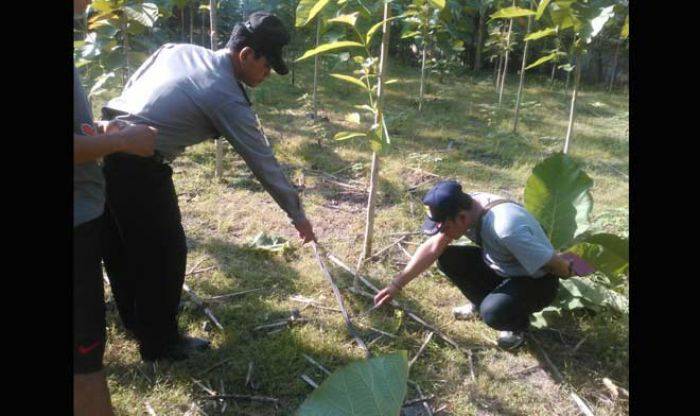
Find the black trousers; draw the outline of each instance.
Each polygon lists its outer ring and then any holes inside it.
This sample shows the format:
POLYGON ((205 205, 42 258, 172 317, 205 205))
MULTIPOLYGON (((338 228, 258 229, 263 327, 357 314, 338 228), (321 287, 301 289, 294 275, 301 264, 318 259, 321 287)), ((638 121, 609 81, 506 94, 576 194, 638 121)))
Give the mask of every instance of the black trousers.
POLYGON ((73 228, 73 323, 74 327, 73 370, 74 374, 85 374, 101 370, 106 337, 105 322, 104 287, 101 266, 100 240, 103 227, 103 216, 79 225, 73 228))
POLYGON ((126 329, 131 330, 139 341, 142 359, 153 360, 162 352, 164 347, 178 336, 177 316, 186 267, 187 247, 170 166, 148 158, 125 154, 114 154, 106 157, 103 170, 106 181, 106 192, 107 196, 103 245, 104 255, 103 259, 121 319, 126 329))
POLYGON ((480 248, 472 246, 449 246, 443 254, 438 258, 438 267, 479 310, 481 317, 488 326, 497 330, 508 331, 525 330, 529 325, 530 315, 541 310, 547 306, 555 299, 558 289, 558 278, 552 275, 548 275, 538 278, 523 276, 505 278, 498 275, 489 268, 483 261, 480 248))

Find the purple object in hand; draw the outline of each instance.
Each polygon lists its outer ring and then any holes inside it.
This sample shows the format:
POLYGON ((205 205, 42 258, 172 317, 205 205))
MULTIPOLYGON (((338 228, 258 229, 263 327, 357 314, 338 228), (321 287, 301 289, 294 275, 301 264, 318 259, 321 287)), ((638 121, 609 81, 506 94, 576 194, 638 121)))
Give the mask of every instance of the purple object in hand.
POLYGON ((577 255, 573 253, 569 252, 561 253, 561 257, 573 262, 572 267, 574 274, 578 276, 586 276, 591 274, 596 270, 577 255))

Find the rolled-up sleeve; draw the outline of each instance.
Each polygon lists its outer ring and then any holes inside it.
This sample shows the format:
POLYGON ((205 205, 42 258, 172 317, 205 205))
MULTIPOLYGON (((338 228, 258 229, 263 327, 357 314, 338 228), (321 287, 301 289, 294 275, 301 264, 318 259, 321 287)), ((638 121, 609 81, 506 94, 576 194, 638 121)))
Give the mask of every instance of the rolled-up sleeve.
POLYGON ((209 115, 215 128, 233 147, 243 159, 264 188, 287 214, 293 222, 298 222, 306 217, 297 191, 289 182, 258 127, 257 121, 249 105, 245 102, 232 100, 220 105, 209 115))

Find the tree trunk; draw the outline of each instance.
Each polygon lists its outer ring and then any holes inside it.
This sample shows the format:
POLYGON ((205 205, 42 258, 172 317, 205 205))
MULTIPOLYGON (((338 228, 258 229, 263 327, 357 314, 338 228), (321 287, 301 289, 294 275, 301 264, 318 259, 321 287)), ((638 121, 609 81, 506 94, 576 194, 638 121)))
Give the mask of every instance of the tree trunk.
POLYGON ((181 7, 179 11, 180 11, 180 24, 181 22, 180 29, 180 38, 183 43, 185 41, 184 28, 184 7, 181 7))
MULTIPOLYGON (((210 12, 210 42, 211 50, 216 52, 217 48, 217 28, 216 24, 217 20, 216 7, 216 0, 209 0, 210 12)), ((223 154, 223 141, 219 138, 215 139, 216 146, 216 150, 215 177, 221 178, 222 174, 223 154)))
POLYGON ((479 17, 477 40, 475 56, 475 60, 474 71, 478 73, 481 69, 481 65, 483 42, 484 22, 484 18, 485 10, 483 14, 480 10, 479 17))
MULTIPOLYGON (((319 60, 319 55, 314 56, 314 69, 313 92, 312 99, 313 113, 313 117, 315 121, 317 118, 317 84, 318 80, 319 60)), ((319 47, 320 37, 320 26, 321 22, 320 20, 320 16, 316 15, 316 40, 315 47, 319 47)))
POLYGON ((611 73, 609 81, 608 90, 609 94, 612 90, 616 73, 616 69, 618 60, 620 46, 622 42, 623 41, 619 41, 616 46, 613 60, 613 64, 611 73))
POLYGON ((194 20, 194 15, 195 11, 194 9, 194 5, 190 4, 189 9, 190 24, 189 29, 189 40, 190 44, 194 44, 193 36, 194 20))
MULTIPOLYGON (((510 19, 509 27, 507 37, 506 48, 503 68, 501 80, 499 88, 499 95, 498 106, 500 106, 502 102, 502 98, 503 94, 505 81, 507 73, 510 43, 513 23, 513 19, 510 19)), ((515 6, 515 0, 513 2, 513 6, 515 6)))
POLYGON ((418 111, 420 112, 422 109, 422 103, 424 91, 425 74, 426 52, 427 43, 424 35, 422 45, 422 55, 421 76, 420 83, 419 100, 419 104, 418 111))
POLYGON ((499 90, 500 80, 500 73, 501 75, 503 56, 499 54, 498 62, 499 63, 493 67, 496 71, 494 78, 495 80, 495 86, 497 92, 499 90))
MULTIPOLYGON (((519 112, 524 82, 526 64, 528 51, 529 41, 525 41, 521 69, 519 85, 516 100, 513 131, 516 134, 518 125, 519 117, 519 112)), ((526 32, 526 36, 529 35, 531 29, 532 17, 528 15, 528 22, 526 32)), ((532 7, 532 0, 531 2, 531 9, 532 7)))
POLYGON ((201 46, 205 46, 206 44, 206 40, 205 36, 206 32, 206 15, 204 11, 202 9, 201 14, 201 32, 200 30, 201 38, 201 46))
POLYGON ((123 48, 125 60, 125 68, 123 74, 123 85, 126 86, 127 81, 129 77, 130 62, 129 53, 130 46, 129 45, 129 39, 127 29, 127 16, 122 12, 120 21, 123 40, 123 48))
POLYGON ((550 88, 553 86, 555 77, 555 72, 557 64, 555 61, 552 65, 552 67, 550 79, 550 88))
MULTIPOLYGON (((371 255, 373 236, 373 229, 379 168, 379 158, 376 152, 373 152, 370 179, 369 197, 368 198, 366 224, 364 239, 363 250, 358 261, 357 267, 358 273, 365 259, 371 255)), ((380 132, 380 137, 384 137, 383 102, 384 79, 386 68, 386 63, 389 44, 389 32, 390 26, 387 21, 390 16, 391 11, 388 0, 384 0, 384 11, 382 28, 383 32, 379 65, 377 97, 377 112, 375 116, 375 124, 377 124, 380 132)), ((358 284, 356 279, 355 284, 358 284)))
POLYGON ((576 61, 575 74, 574 89, 571 102, 569 120, 564 146, 563 153, 568 153, 568 152, 573 131, 573 127, 575 115, 575 108, 576 102, 579 86, 581 70, 580 60, 580 56, 576 55, 576 61))

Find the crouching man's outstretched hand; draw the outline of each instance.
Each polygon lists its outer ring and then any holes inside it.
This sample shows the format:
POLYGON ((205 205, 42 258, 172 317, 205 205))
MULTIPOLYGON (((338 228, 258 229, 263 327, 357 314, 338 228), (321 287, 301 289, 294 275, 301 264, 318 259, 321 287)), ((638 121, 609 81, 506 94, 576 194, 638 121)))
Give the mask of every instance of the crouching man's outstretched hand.
POLYGON ((381 306, 386 303, 390 303, 396 295, 400 290, 399 286, 398 288, 392 281, 392 283, 377 293, 374 298, 374 302, 377 307, 381 306))

